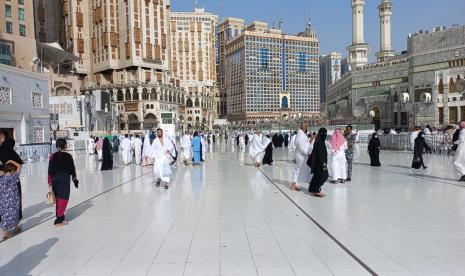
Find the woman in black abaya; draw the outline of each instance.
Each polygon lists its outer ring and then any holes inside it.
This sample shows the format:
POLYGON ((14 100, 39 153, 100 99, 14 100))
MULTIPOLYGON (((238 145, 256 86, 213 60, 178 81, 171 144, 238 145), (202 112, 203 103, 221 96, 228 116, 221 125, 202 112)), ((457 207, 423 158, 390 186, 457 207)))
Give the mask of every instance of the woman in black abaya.
MULTIPOLYGON (((262 161, 262 164, 272 165, 273 161, 273 145, 271 141, 272 140, 268 140, 270 141, 266 147, 265 149, 265 153, 264 157, 262 161)), ((265 136, 269 139, 271 137, 268 135, 265 136)))
POLYGON ((427 152, 431 151, 431 149, 426 142, 425 138, 425 134, 422 130, 418 135, 414 142, 414 155, 412 163, 412 168, 417 169, 418 169, 423 166, 423 169, 427 169, 427 168, 424 163, 423 158, 422 156, 425 148, 427 152))
POLYGON ((380 146, 380 142, 377 133, 373 133, 371 140, 370 139, 368 147, 368 151, 370 158, 370 165, 376 167, 382 166, 379 160, 380 146))
POLYGON ((327 153, 326 144, 327 130, 324 128, 320 128, 316 137, 311 155, 307 162, 311 169, 313 176, 310 183, 309 189, 310 195, 317 197, 324 197, 327 196, 323 193, 321 193, 321 188, 327 180, 329 176, 327 166, 327 153))
POLYGON ((103 158, 102 161, 101 170, 112 170, 113 168, 113 160, 112 149, 109 141, 108 138, 104 138, 103 142, 102 153, 103 158))

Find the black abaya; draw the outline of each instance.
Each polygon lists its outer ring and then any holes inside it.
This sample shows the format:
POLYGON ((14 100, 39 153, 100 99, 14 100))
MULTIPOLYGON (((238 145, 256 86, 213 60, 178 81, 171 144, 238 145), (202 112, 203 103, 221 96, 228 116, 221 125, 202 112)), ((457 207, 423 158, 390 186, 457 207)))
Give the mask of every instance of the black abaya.
POLYGON ((262 163, 265 164, 272 165, 273 161, 273 146, 271 142, 270 142, 266 148, 265 150, 265 154, 262 163))
POLYGON ((422 156, 425 148, 427 152, 431 151, 431 149, 426 142, 423 131, 421 132, 415 140, 414 147, 414 155, 412 163, 412 168, 417 169, 421 167, 426 168, 422 156))
POLYGON ((380 147, 380 143, 379 138, 375 135, 377 134, 373 134, 372 138, 369 143, 368 148, 368 150, 370 158, 370 165, 373 166, 377 167, 381 166, 381 164, 379 160, 380 147))
POLYGON ((103 157, 102 161, 101 170, 112 170, 113 168, 113 158, 111 146, 109 141, 108 138, 105 138, 103 142, 102 153, 102 157, 103 157))
POLYGON ((313 174, 309 187, 309 193, 321 193, 321 188, 327 180, 329 176, 327 169, 327 151, 325 141, 325 139, 321 139, 316 140, 310 158, 310 163, 311 171, 313 174))

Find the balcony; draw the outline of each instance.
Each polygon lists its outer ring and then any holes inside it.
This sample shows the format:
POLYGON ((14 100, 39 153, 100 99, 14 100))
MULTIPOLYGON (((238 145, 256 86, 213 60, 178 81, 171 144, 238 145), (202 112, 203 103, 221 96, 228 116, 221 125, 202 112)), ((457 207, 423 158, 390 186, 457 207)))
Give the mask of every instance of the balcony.
POLYGON ((78 39, 76 40, 77 44, 77 49, 78 53, 84 53, 84 48, 85 50, 84 44, 84 40, 82 39, 78 39))
POLYGON ((134 28, 134 39, 135 43, 141 43, 141 32, 140 28, 134 28))
POLYGON ((83 14, 78 12, 76 12, 76 25, 79 27, 83 27, 83 14))

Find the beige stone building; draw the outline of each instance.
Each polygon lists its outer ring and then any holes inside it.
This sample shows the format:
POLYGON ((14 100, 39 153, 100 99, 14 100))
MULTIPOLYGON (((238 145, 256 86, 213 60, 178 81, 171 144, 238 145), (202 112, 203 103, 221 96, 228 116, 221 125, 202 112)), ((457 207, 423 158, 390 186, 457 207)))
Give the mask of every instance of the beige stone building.
MULTIPOLYGON (((88 113, 89 126, 103 125, 102 118, 107 116, 109 111, 115 119, 111 124, 115 130, 134 130, 154 128, 170 113, 174 122, 180 122, 184 111, 185 93, 180 87, 180 82, 171 74, 170 27, 170 0, 154 0, 150 1, 138 0, 129 1, 123 0, 63 0, 61 4, 62 9, 61 14, 54 13, 54 9, 40 8, 53 3, 37 3, 37 15, 44 9, 46 18, 63 18, 65 39, 61 47, 79 58, 67 72, 55 71, 59 76, 58 81, 72 85, 68 89, 74 93, 74 79, 77 78, 81 84, 78 94, 87 96, 84 98, 78 97, 79 105, 88 108, 88 102, 92 102, 92 109, 88 113), (112 100, 104 103, 102 99, 107 99, 106 94, 109 94, 112 100), (63 73, 67 74, 63 80, 63 73)), ((47 26, 47 19, 39 24, 47 26)), ((61 64, 58 68, 66 68, 66 64, 61 64)), ((42 30, 39 25, 39 35, 42 30)), ((52 89, 52 93, 58 89, 52 89)))
POLYGON ((0 0, 0 62, 7 65, 14 66, 27 71, 35 71, 36 65, 34 62, 37 60, 34 24, 34 8, 31 0, 0 0))
POLYGON ((193 128, 205 126, 211 127, 217 115, 217 106, 215 98, 217 97, 218 90, 216 88, 217 77, 216 72, 215 47, 215 29, 218 19, 217 15, 206 13, 204 9, 195 9, 195 12, 174 12, 170 13, 171 31, 171 65, 172 75, 180 80, 180 86, 186 90, 187 95, 185 103, 186 107, 186 116, 185 120, 189 128, 193 128))

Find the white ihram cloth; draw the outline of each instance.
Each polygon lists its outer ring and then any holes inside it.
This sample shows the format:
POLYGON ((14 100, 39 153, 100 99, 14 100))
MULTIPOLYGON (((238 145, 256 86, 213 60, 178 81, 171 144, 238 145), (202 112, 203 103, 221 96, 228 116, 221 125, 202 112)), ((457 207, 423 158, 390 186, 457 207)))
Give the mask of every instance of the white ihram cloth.
POLYGON ((298 183, 310 183, 312 176, 310 167, 307 164, 308 159, 313 149, 313 143, 310 143, 307 135, 303 131, 299 129, 298 133, 295 135, 293 135, 294 143, 290 142, 294 148, 295 154, 295 160, 294 177, 293 182, 298 183))
POLYGON ((262 136, 260 133, 260 135, 254 134, 251 139, 250 142, 249 153, 251 157, 255 163, 261 163, 265 149, 262 136))
POLYGON ((96 145, 94 139, 90 138, 87 141, 87 153, 93 155, 95 153, 95 149, 96 145))
POLYGON ((142 141, 141 139, 136 137, 131 141, 132 147, 135 153, 135 161, 138 166, 141 162, 142 154, 142 141))
POLYGON ((145 135, 144 142, 143 141, 142 159, 142 165, 145 166, 152 164, 152 163, 150 160, 149 153, 150 155, 150 139, 149 135, 145 135))
POLYGON ((418 136, 419 132, 417 131, 415 131, 411 133, 410 138, 410 144, 412 152, 414 150, 415 140, 418 136))
POLYGON ((345 180, 347 177, 347 162, 345 154, 345 150, 348 148, 347 143, 348 142, 344 142, 344 144, 336 151, 332 150, 331 148, 332 159, 331 163, 332 179, 335 180, 341 179, 345 180))
POLYGON ((120 146, 122 153, 122 155, 123 163, 127 165, 128 164, 130 163, 132 158, 131 153, 131 147, 132 149, 131 141, 127 138, 125 136, 121 142, 120 146))
POLYGON ((460 132, 459 140, 457 141, 458 147, 455 154, 454 165, 456 169, 460 174, 461 176, 465 175, 465 129, 461 129, 460 132))
POLYGON ((295 143, 297 135, 298 134, 293 134, 295 135, 292 135, 291 139, 290 137, 289 148, 288 146, 289 151, 295 151, 296 149, 295 143))
POLYGON ((190 136, 185 134, 185 135, 182 136, 181 141, 181 147, 183 151, 183 160, 189 160, 191 157, 191 138, 190 136))
POLYGON ((206 155, 207 149, 205 140, 201 134, 200 138, 201 136, 201 147, 202 145, 201 159, 204 161, 206 161, 206 155))
POLYGON ((170 164, 173 160, 171 156, 175 154, 174 151, 174 147, 172 142, 166 135, 163 139, 163 146, 160 141, 157 137, 153 142, 150 149, 150 158, 154 159, 154 174, 157 179, 161 179, 161 181, 166 182, 170 182, 172 173, 171 166, 170 164))

